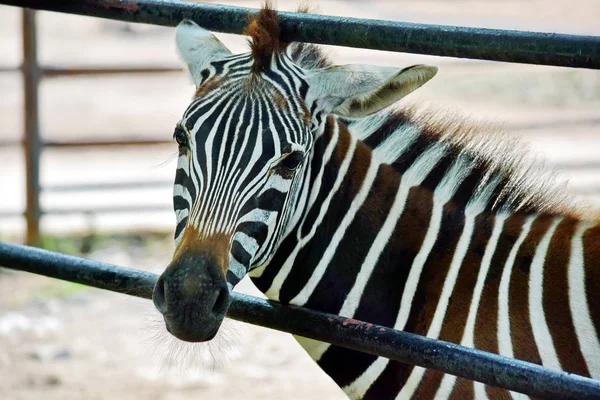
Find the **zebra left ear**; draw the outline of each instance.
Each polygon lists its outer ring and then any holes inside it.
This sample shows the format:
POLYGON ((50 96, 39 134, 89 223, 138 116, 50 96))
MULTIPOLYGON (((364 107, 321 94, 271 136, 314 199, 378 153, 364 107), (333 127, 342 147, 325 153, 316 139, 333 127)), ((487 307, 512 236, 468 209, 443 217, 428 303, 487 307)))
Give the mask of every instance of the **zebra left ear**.
POLYGON ((201 73, 212 61, 224 58, 232 54, 212 33, 202 28, 192 21, 188 20, 184 20, 176 27, 176 41, 177 47, 183 61, 187 63, 189 70, 197 87, 202 81, 201 73))
POLYGON ((346 66, 334 66, 317 70, 313 70, 309 76, 309 91, 307 95, 307 102, 317 102, 319 108, 326 112, 330 112, 344 117, 357 118, 366 116, 381 110, 402 98, 421 86, 437 74, 437 67, 422 65, 415 65, 401 70, 393 68, 363 65, 348 65, 346 66))

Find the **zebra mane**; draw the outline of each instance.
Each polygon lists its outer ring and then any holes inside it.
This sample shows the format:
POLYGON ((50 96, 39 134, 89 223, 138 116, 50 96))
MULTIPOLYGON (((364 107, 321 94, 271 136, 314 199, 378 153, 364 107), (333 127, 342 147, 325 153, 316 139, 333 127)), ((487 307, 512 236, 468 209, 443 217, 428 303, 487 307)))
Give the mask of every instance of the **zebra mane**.
POLYGON ((298 42, 292 42, 288 47, 287 52, 289 57, 298 65, 304 69, 308 70, 328 67, 333 64, 323 52, 319 46, 314 44, 298 42))
MULTIPOLYGON (((508 133, 499 125, 487 122, 476 121, 436 106, 413 106, 385 110, 359 120, 347 121, 352 131, 357 128, 374 127, 361 135, 383 135, 384 138, 361 138, 373 149, 381 150, 380 146, 396 142, 388 140, 391 135, 405 135, 408 129, 418 129, 422 146, 440 142, 448 145, 452 159, 467 156, 474 166, 473 172, 482 177, 481 182, 487 182, 493 177, 500 178, 500 185, 497 189, 494 210, 521 211, 531 213, 544 213, 565 215, 581 218, 598 218, 586 207, 575 200, 568 188, 568 182, 557 178, 558 174, 556 170, 547 167, 543 158, 531 150, 530 146, 514 135, 508 133)), ((481 184, 473 192, 481 189, 481 184)))

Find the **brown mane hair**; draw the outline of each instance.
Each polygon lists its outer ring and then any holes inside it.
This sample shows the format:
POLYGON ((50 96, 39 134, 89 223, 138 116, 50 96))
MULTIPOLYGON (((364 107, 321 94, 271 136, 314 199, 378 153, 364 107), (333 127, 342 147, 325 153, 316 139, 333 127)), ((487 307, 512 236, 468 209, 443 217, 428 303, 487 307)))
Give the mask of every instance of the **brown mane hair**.
MULTIPOLYGON (((250 37, 249 43, 254 61, 252 68, 252 73, 257 74, 267 70, 273 55, 279 53, 284 53, 289 46, 289 55, 294 62, 301 67, 307 69, 323 68, 332 64, 318 46, 313 44, 297 42, 292 43, 282 40, 281 35, 279 15, 272 5, 271 1, 267 0, 261 10, 257 13, 249 15, 249 21, 247 26, 244 31, 244 34, 250 37)), ((306 6, 300 6, 297 11, 301 13, 309 13, 313 10, 306 6)))
POLYGON ((268 69, 272 56, 277 53, 283 53, 286 49, 289 43, 281 40, 280 21, 277 11, 273 8, 270 0, 267 0, 264 6, 258 13, 249 15, 249 22, 243 33, 251 38, 249 42, 254 61, 252 68, 253 73, 259 73, 268 69))

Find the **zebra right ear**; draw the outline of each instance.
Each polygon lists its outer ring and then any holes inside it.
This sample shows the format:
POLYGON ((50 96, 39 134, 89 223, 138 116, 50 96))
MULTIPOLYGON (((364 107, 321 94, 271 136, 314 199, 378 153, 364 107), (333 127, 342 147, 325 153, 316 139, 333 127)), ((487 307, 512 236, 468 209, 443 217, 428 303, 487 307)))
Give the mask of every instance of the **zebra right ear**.
POLYGON ((176 43, 180 56, 187 66, 197 87, 202 81, 201 72, 209 66, 210 62, 216 60, 224 58, 232 54, 212 33, 202 28, 192 21, 188 20, 184 20, 176 27, 176 43))
POLYGON ((330 112, 344 117, 355 118, 363 117, 379 111, 397 101, 423 85, 437 73, 437 67, 422 65, 416 65, 403 69, 359 64, 357 65, 336 65, 320 69, 308 71, 307 78, 309 85, 306 101, 311 104, 316 103, 318 108, 328 113, 330 112))

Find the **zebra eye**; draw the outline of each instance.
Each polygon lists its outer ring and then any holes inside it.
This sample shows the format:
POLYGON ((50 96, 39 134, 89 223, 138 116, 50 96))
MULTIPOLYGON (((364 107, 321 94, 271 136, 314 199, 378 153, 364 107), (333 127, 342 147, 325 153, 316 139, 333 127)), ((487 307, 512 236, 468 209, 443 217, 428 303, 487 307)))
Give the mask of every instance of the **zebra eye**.
POLYGON ((176 128, 173 136, 176 141, 180 147, 184 147, 188 145, 188 138, 186 132, 182 129, 178 127, 179 128, 176 128))
POLYGON ((289 154, 283 159, 281 160, 280 165, 288 170, 292 171, 296 170, 301 163, 304 157, 304 154, 300 151, 294 151, 289 154))

